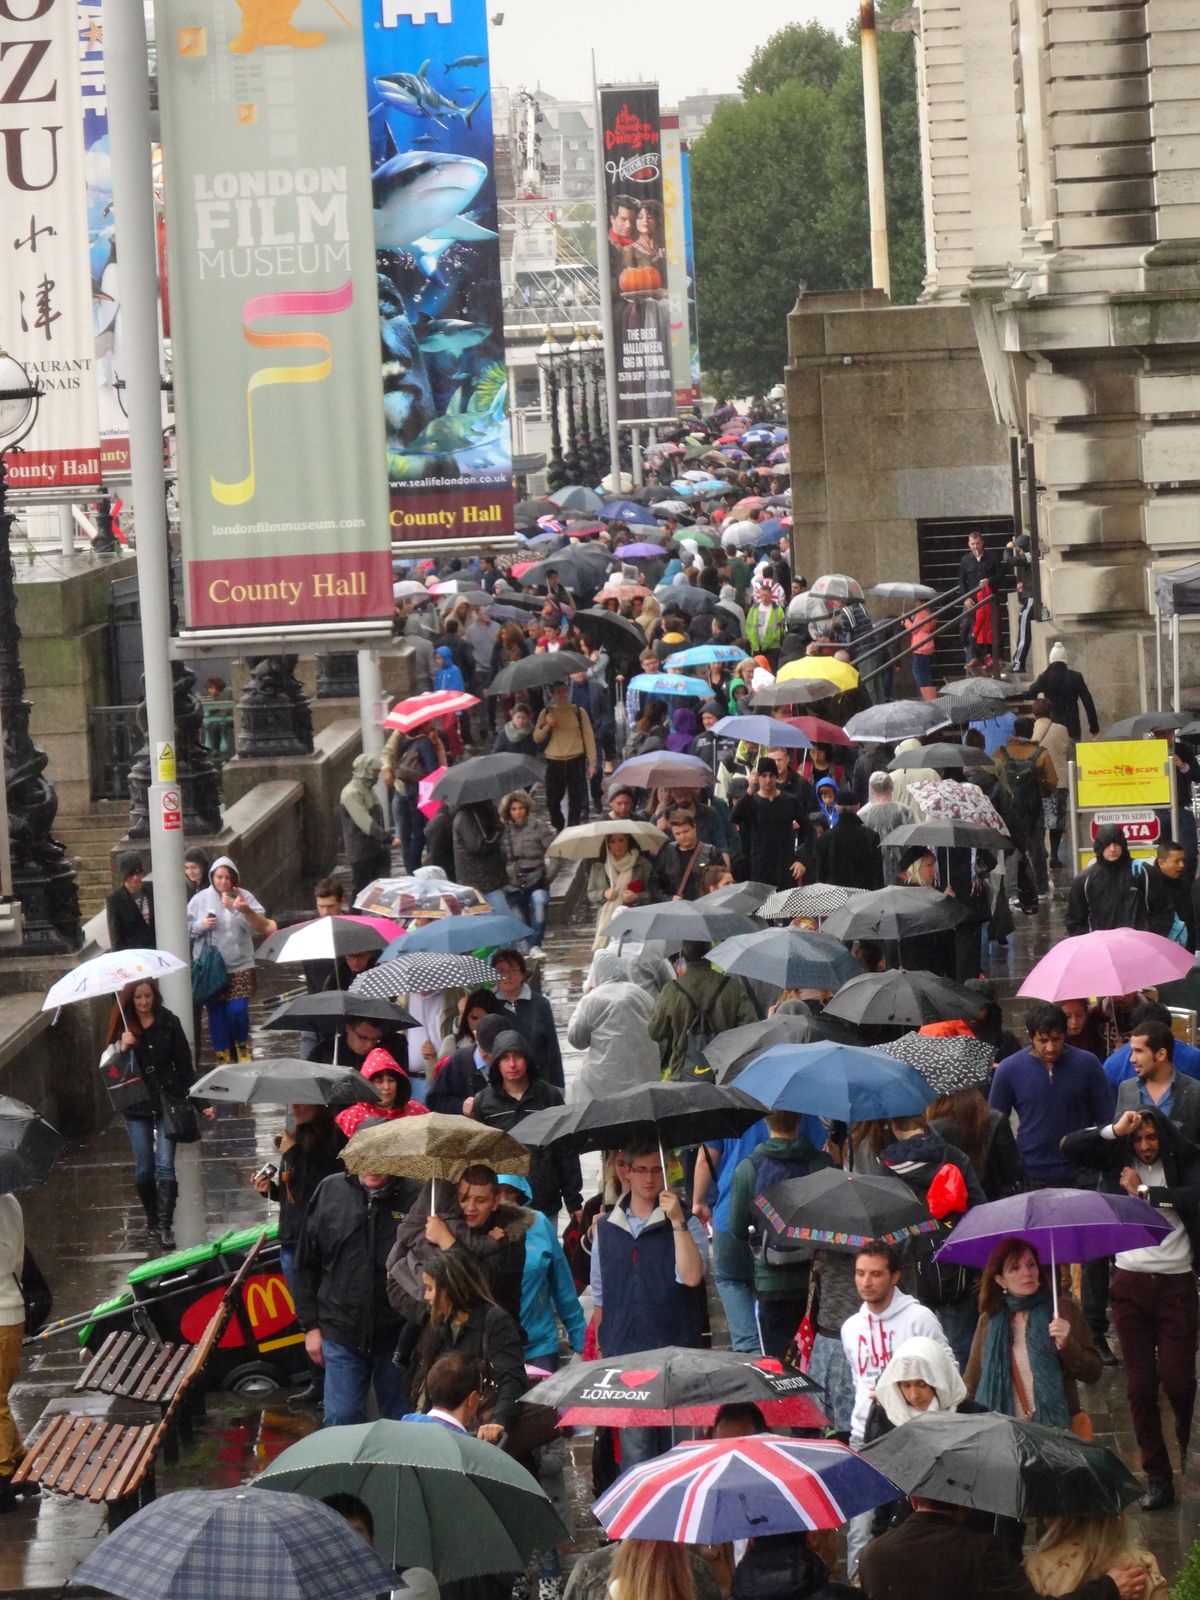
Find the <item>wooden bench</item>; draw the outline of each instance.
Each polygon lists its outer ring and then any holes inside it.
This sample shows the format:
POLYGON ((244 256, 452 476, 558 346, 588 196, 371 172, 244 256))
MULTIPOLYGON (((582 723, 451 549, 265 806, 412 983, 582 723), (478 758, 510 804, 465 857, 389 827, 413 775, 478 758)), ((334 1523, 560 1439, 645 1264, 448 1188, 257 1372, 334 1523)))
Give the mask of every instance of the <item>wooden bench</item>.
POLYGON ((13 1486, 32 1481, 45 1491, 105 1506, 110 1530, 155 1497, 155 1460, 167 1447, 239 1300, 263 1243, 260 1236, 233 1277, 199 1341, 194 1346, 161 1344, 137 1334, 114 1334, 108 1338, 75 1387, 111 1401, 110 1411, 47 1408, 13 1478, 13 1486))

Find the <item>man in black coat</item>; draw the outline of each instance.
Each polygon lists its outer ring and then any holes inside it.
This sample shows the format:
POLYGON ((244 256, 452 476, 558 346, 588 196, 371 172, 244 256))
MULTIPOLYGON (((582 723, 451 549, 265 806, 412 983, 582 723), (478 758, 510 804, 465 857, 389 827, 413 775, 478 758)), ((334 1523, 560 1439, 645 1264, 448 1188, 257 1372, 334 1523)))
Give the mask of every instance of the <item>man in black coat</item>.
POLYGON ((838 823, 819 839, 816 849, 816 876, 821 882, 866 890, 876 890, 885 887, 880 837, 858 817, 859 801, 852 788, 842 787, 837 794, 838 823))
POLYGON ((780 791, 778 765, 769 757, 761 757, 751 780, 750 790, 733 808, 731 819, 741 838, 749 881, 768 883, 777 889, 790 888, 803 881, 804 869, 800 852, 811 840, 811 828, 802 801, 780 791))
POLYGON ((976 608, 976 592, 983 584, 988 584, 995 595, 999 590, 1002 570, 999 555, 986 551, 983 534, 973 530, 968 536, 968 549, 961 559, 959 569, 959 591, 963 598, 963 611, 959 627, 964 650, 964 659, 970 663, 975 653, 973 627, 976 608))
POLYGON ((672 810, 667 821, 672 833, 672 842, 662 848, 655 860, 651 880, 654 897, 659 900, 695 900, 701 896, 704 871, 709 865, 721 865, 722 859, 714 846, 699 842, 695 815, 689 810, 681 807, 672 810))
POLYGON ((1094 737, 1099 732, 1099 722, 1091 693, 1081 673, 1070 667, 1066 648, 1060 640, 1050 649, 1048 666, 1035 680, 1029 691, 1030 699, 1044 698, 1051 704, 1053 720, 1064 724, 1075 741, 1081 738, 1081 727, 1079 709, 1082 703, 1090 734, 1094 737))
POLYGON ((123 883, 106 898, 106 917, 110 948, 113 951, 157 948, 152 886, 144 882, 144 864, 142 856, 136 852, 126 852, 119 859, 118 867, 123 883))

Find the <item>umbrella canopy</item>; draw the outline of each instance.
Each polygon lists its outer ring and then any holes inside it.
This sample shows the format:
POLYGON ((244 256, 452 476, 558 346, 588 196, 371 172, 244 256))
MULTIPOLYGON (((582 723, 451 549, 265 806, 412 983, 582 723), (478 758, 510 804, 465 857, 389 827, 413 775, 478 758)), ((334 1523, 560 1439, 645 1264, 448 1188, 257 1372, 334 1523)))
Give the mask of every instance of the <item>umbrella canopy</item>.
POLYGON ((566 680, 574 673, 586 672, 591 664, 587 658, 573 651, 560 650, 536 652, 501 668, 485 691, 488 696, 517 693, 535 687, 543 687, 566 680))
POLYGON ((909 604, 935 598, 937 593, 933 587, 917 583, 894 581, 875 584, 867 591, 870 595, 909 604))
POLYGON ((778 1361, 737 1352, 669 1347, 622 1356, 623 1368, 614 1373, 611 1359, 573 1363, 526 1393, 526 1403, 555 1407, 562 1426, 710 1426, 722 1404, 755 1403, 767 1421, 782 1426, 825 1428, 829 1423, 814 1396, 822 1392, 812 1380, 793 1370, 784 1371, 778 1361))
POLYGON ((736 663, 749 659, 747 653, 737 645, 705 644, 670 653, 666 664, 672 668, 687 668, 717 664, 736 663))
POLYGON ((899 753, 889 761, 887 771, 898 771, 919 768, 931 768, 937 771, 964 769, 970 764, 966 747, 943 742, 935 743, 899 753))
POLYGON ((705 898, 712 904, 750 916, 754 914, 759 906, 775 892, 771 885, 750 881, 730 884, 710 892, 705 898))
POLYGON ((665 1148, 681 1147, 740 1135, 763 1116, 763 1106, 736 1088, 708 1082, 661 1081, 642 1084, 620 1094, 597 1097, 585 1103, 551 1107, 531 1113, 512 1126, 511 1137, 529 1148, 559 1147, 574 1152, 618 1148, 637 1133, 655 1136, 665 1148))
POLYGON ((474 951, 518 944, 529 937, 530 929, 526 924, 509 914, 500 912, 488 912, 459 917, 445 918, 408 931, 399 941, 394 941, 383 954, 387 960, 420 952, 462 954, 474 951))
POLYGON ((241 1600, 252 1593, 292 1600, 370 1600, 391 1588, 396 1574, 336 1511, 306 1496, 284 1494, 267 1496, 240 1487, 220 1490, 185 1489, 156 1498, 122 1522, 76 1567, 70 1582, 93 1587, 122 1600, 241 1600))
POLYGON ((433 800, 454 806, 490 799, 498 799, 513 789, 530 787, 544 778, 544 763, 528 756, 506 753, 492 753, 471 758, 445 770, 431 790, 433 800))
POLYGON ((604 609, 583 609, 576 613, 575 621, 585 635, 596 640, 615 655, 634 659, 647 648, 645 633, 629 619, 604 609))
POLYGON ((809 594, 829 599, 863 601, 864 595, 861 586, 856 580, 845 574, 833 573, 820 576, 809 586, 809 594))
POLYGON ((289 1491, 318 1500, 335 1493, 351 1493, 373 1514, 375 1547, 394 1568, 424 1567, 442 1584, 495 1573, 522 1570, 535 1550, 556 1545, 568 1535, 543 1488, 526 1468, 495 1446, 445 1426, 381 1420, 362 1425, 326 1427, 289 1447, 252 1482, 255 1490, 289 1491))
POLYGON ((716 778, 710 767, 702 758, 668 751, 653 751, 632 757, 620 763, 604 782, 608 788, 624 786, 645 789, 660 787, 702 788, 713 784, 716 778))
POLYGON ((852 1122, 922 1114, 930 1101, 929 1086, 914 1069, 874 1050, 823 1041, 810 1044, 772 1046, 740 1073, 737 1087, 769 1109, 811 1115, 852 1122))
POLYGON ((862 970, 842 944, 824 935, 790 928, 764 930, 727 939, 712 950, 708 959, 717 970, 770 983, 781 989, 794 988, 837 989, 862 970))
POLYGON ((836 885, 817 884, 776 891, 758 907, 755 915, 764 920, 777 921, 803 917, 822 919, 847 906, 852 899, 866 892, 857 888, 846 888, 836 885))
POLYGON ((423 600, 431 598, 431 593, 427 586, 415 580, 401 580, 393 583, 393 594, 394 600, 401 600, 414 599, 423 600))
POLYGON ((295 1031, 310 1029, 325 1033, 336 1032, 348 1018, 373 1020, 386 1030, 392 1030, 417 1026, 417 1020, 403 1008, 389 1000, 341 991, 329 991, 316 994, 299 996, 278 1008, 262 1024, 265 1029, 295 1031))
MULTIPOLYGON (((425 878, 402 876, 397 878, 373 880, 355 899, 356 908, 396 919, 415 916, 456 915, 488 905, 483 896, 475 887, 455 883, 443 877, 425 878)), ((393 926, 389 937, 394 937, 397 931, 393 926)))
POLYGON ((766 748, 800 749, 809 747, 812 741, 799 729, 781 720, 759 715, 731 715, 720 719, 714 726, 714 731, 726 738, 739 740, 766 748))
POLYGON ((694 901, 670 901, 660 904, 621 908, 608 925, 608 936, 619 944, 626 936, 640 940, 661 940, 673 951, 686 941, 714 942, 741 934, 757 933, 763 931, 744 915, 718 906, 712 907, 706 903, 708 896, 694 901))
POLYGON ((970 915, 960 901, 936 890, 913 886, 895 886, 857 896, 849 905, 831 915, 823 926, 823 932, 838 939, 897 940, 951 929, 970 915))
POLYGON ((945 726, 949 720, 949 711, 938 702, 911 701, 897 701, 871 706, 849 718, 845 726, 846 735, 858 743, 893 743, 906 738, 920 738, 945 726))
POLYGON ((840 692, 838 686, 826 678, 771 683, 755 691, 750 696, 749 703, 754 709, 773 708, 814 703, 835 696, 840 692))
POLYGON ((473 955, 417 952, 403 953, 379 964, 356 977, 350 985, 349 993, 389 999, 399 995, 439 993, 449 987, 472 989, 494 985, 498 975, 489 964, 473 955))
POLYGON ((623 834, 634 842, 640 849, 655 853, 668 841, 667 835, 650 823, 630 818, 626 820, 606 819, 566 828, 556 836, 547 849, 547 855, 574 860, 596 859, 600 856, 605 840, 613 834, 623 834))
POLYGON ((837 1023, 826 1024, 823 1017, 809 1015, 806 1008, 800 1013, 777 1012, 763 1020, 724 1031, 709 1041, 704 1053, 719 1082, 726 1084, 734 1082, 749 1063, 774 1045, 809 1043, 831 1036, 835 1029, 840 1039, 842 1031, 837 1023))
POLYGON ((1165 733, 1184 728, 1192 719, 1192 713, 1178 713, 1167 711, 1151 711, 1117 721, 1099 735, 1100 741, 1117 741, 1131 739, 1140 739, 1159 733, 1165 733))
POLYGON ((991 829, 998 833, 1008 834, 1006 824, 990 799, 978 785, 947 778, 909 782, 908 801, 916 812, 927 819, 946 819, 991 829))
POLYGON ((257 959, 266 959, 281 963, 300 962, 312 960, 336 960, 348 954, 382 951, 391 936, 385 937, 368 921, 336 915, 316 918, 296 926, 280 930, 264 941, 257 951, 257 959))
POLYGON ((809 715, 802 715, 785 719, 787 724, 802 731, 813 743, 837 746, 852 747, 853 742, 841 727, 824 719, 809 715))
POLYGON ((443 716, 459 714, 479 704, 478 698, 462 691, 444 690, 411 696, 391 708, 383 723, 384 728, 409 732, 443 716))
POLYGON ((1143 1487, 1111 1451, 1068 1432, 993 1413, 973 1415, 925 1413, 862 1447, 862 1457, 889 1475, 904 1492, 1017 1519, 1060 1516, 1092 1519, 1116 1515, 1142 1495, 1143 1487))
POLYGON ((525 523, 534 525, 541 516, 555 513, 559 508, 554 501, 546 497, 533 497, 515 503, 513 514, 514 522, 518 525, 525 523))
POLYGON ((939 699, 962 695, 967 695, 999 702, 1022 697, 1026 692, 1021 686, 999 679, 981 676, 967 678, 946 683, 939 692, 939 699))
POLYGON ((428 1113, 366 1128, 354 1134, 340 1154, 348 1172, 384 1174, 418 1179, 456 1181, 463 1168, 475 1162, 486 1163, 498 1171, 523 1174, 529 1169, 529 1152, 507 1133, 464 1116, 428 1113))
POLYGON ((614 552, 615 558, 625 561, 650 560, 655 559, 666 560, 666 551, 663 545, 642 540, 618 547, 614 552))
MULTIPOLYGON (((594 597, 594 603, 614 598, 620 601, 631 601, 636 598, 644 599, 651 595, 651 590, 641 583, 630 581, 616 581, 615 574, 594 597)), ((641 639, 641 649, 646 649, 646 638, 638 629, 641 639)), ((631 627, 637 625, 630 622, 631 627)), ((586 612, 582 615, 592 614, 586 612)))
POLYGON ((796 679, 821 679, 833 682, 839 691, 847 691, 859 685, 859 673, 852 665, 828 655, 821 656, 802 657, 787 663, 780 669, 777 680, 787 682, 796 679))
POLYGON ((80 964, 54 983, 48 991, 41 1008, 45 1011, 96 997, 118 994, 126 985, 145 979, 157 980, 167 973, 181 969, 185 963, 167 951, 139 948, 105 953, 80 964))
POLYGON ((781 1240, 798 1246, 811 1245, 849 1253, 874 1240, 895 1245, 938 1232, 938 1224, 903 1180, 893 1176, 865 1176, 828 1167, 808 1175, 777 1182, 752 1202, 769 1231, 781 1240))
POLYGON ((64 1137, 31 1107, 24 1102, 0 1095, 0 1193, 9 1193, 34 1186, 45 1181, 65 1146, 64 1137))
POLYGON ((1005 708, 994 699, 984 699, 964 694, 946 696, 934 703, 945 707, 948 719, 954 726, 965 727, 970 724, 990 721, 1003 713, 1005 708))
POLYGON ((678 673, 664 672, 638 674, 629 680, 628 688, 641 695, 674 697, 682 696, 705 700, 711 699, 713 695, 712 686, 704 680, 678 673))
POLYGON ((887 846, 904 848, 919 845, 931 848, 974 848, 1000 853, 1013 848, 1013 841, 1007 832, 966 822, 934 817, 926 820, 904 825, 890 832, 881 842, 887 846))
POLYGON ((353 1088, 353 1099, 377 1103, 379 1097, 371 1082, 355 1069, 287 1058, 219 1065, 194 1083, 189 1091, 190 1098, 216 1103, 288 1105, 329 1103, 337 1091, 353 1088))
POLYGON ((550 494, 550 500, 563 510, 579 512, 588 515, 596 515, 604 504, 601 498, 594 490, 582 485, 569 485, 550 494))
POLYGON ((1098 931, 1062 939, 1034 966, 1017 994, 1052 1001, 1087 996, 1123 995, 1188 975, 1195 960, 1190 951, 1155 933, 1125 928, 1098 931))
POLYGON ((713 595, 706 590, 684 583, 660 584, 653 590, 662 605, 664 612, 677 611, 691 616, 698 613, 716 611, 717 602, 713 595))
POLYGON ((631 500, 611 500, 602 504, 595 514, 602 520, 612 522, 619 521, 631 526, 643 525, 656 526, 655 518, 647 507, 631 500))
POLYGON ((1010 1236, 1033 1246, 1045 1263, 1082 1262, 1103 1258, 1125 1250, 1154 1247, 1171 1233, 1171 1222, 1143 1199, 1128 1194, 1065 1188, 1047 1188, 1007 1197, 971 1208, 936 1255, 938 1260, 978 1267, 985 1266, 994 1246, 1010 1236))
POLYGON ((907 1024, 917 1027, 925 1023, 953 1019, 972 1019, 979 1013, 980 996, 956 983, 928 972, 893 969, 882 973, 863 973, 851 977, 824 1008, 829 1014, 853 1025, 888 1025, 907 1024))
POLYGON ((929 1084, 934 1093, 941 1096, 972 1088, 985 1089, 989 1085, 994 1059, 994 1049, 985 1041, 969 1035, 929 1035, 914 1031, 879 1047, 882 1051, 914 1067, 929 1084))
POLYGON ((593 1510, 611 1538, 661 1539, 676 1543, 705 1544, 830 1528, 897 1496, 893 1483, 848 1446, 832 1440, 803 1440, 767 1434, 739 1438, 685 1443, 642 1465, 631 1468, 595 1503, 593 1510))

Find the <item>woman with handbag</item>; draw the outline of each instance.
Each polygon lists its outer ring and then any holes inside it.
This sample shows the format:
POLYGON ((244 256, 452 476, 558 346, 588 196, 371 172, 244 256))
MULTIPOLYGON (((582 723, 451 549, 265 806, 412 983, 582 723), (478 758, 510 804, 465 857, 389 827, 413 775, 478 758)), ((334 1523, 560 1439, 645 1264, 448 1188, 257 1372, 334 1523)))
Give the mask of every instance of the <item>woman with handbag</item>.
MULTIPOLYGON (((145 1213, 150 1241, 170 1250, 175 1248, 172 1226, 178 1191, 175 1169, 175 1143, 194 1142, 200 1136, 195 1111, 187 1097, 194 1078, 192 1054, 180 1020, 164 1005, 157 983, 145 978, 125 987, 119 996, 109 1029, 109 1042, 130 1053, 145 1096, 128 1101, 121 1107, 134 1156, 134 1184, 145 1213)), ((216 1116, 212 1106, 203 1113, 210 1121, 216 1116)))
POLYGON ((188 928, 192 943, 193 991, 199 1003, 206 1004, 211 1042, 218 1063, 252 1060, 249 1038, 249 999, 254 991, 256 978, 254 940, 275 933, 277 926, 253 894, 240 885, 237 869, 231 859, 222 855, 211 864, 208 886, 187 902, 188 928), (217 983, 219 972, 201 988, 201 969, 216 965, 218 957, 226 975, 223 983, 217 983))

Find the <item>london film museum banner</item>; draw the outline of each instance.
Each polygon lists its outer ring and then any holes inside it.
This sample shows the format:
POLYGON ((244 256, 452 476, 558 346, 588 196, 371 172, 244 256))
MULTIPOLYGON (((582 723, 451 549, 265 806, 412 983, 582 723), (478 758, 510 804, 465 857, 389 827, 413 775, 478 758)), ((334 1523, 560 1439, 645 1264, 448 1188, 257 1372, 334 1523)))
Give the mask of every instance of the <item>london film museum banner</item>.
POLYGON ((18 489, 65 489, 99 482, 100 457, 84 183, 83 138, 75 0, 0 0, 0 348, 22 366, 29 385, 42 388, 35 426, 6 462, 9 485, 18 489))
POLYGON ((393 612, 375 283, 359 0, 158 0, 157 31, 173 356, 188 620, 195 628, 316 624, 389 618, 393 612))
POLYGON ((676 408, 670 349, 670 317, 659 103, 657 86, 603 86, 599 92, 605 213, 611 287, 614 348, 607 356, 617 364, 618 422, 674 419, 676 408))
POLYGON ((424 540, 512 532, 513 488, 485 0, 365 0, 364 22, 387 457, 393 539, 424 540))

